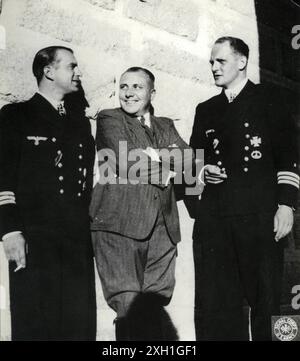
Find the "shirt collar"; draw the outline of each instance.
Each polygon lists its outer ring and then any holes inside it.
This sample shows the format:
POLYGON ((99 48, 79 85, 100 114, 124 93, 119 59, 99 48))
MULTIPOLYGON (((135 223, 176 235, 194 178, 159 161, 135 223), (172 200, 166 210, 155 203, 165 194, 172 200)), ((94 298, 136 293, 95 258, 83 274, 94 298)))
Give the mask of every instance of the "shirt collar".
POLYGON ((44 98, 57 110, 59 105, 62 104, 64 107, 64 101, 58 101, 50 97, 39 91, 37 93, 41 95, 44 98))
POLYGON ((143 114, 143 116, 145 120, 145 125, 149 127, 150 129, 151 125, 150 114, 148 111, 147 113, 143 114))
POLYGON ((248 79, 247 77, 244 79, 234 87, 229 89, 225 89, 225 94, 228 100, 230 100, 231 95, 234 94, 234 98, 237 97, 242 90, 245 86, 248 81, 248 79))

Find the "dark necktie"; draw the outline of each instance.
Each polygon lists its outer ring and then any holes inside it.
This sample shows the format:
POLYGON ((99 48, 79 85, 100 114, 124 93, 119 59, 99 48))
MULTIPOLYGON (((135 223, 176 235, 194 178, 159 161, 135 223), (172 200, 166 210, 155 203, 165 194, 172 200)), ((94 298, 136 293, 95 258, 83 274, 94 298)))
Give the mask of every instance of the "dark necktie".
POLYGON ((146 120, 144 116, 139 116, 138 118, 144 128, 146 126, 145 121, 146 123, 146 120))
POLYGON ((229 95, 229 100, 228 98, 229 103, 234 102, 232 101, 236 98, 236 94, 234 92, 230 92, 229 95))
POLYGON ((66 115, 66 111, 63 104, 61 102, 57 107, 58 112, 60 116, 64 116, 66 115))
POLYGON ((153 145, 154 145, 155 139, 154 140, 154 135, 152 129, 147 125, 146 124, 146 120, 144 116, 139 116, 138 119, 140 122, 142 126, 145 131, 146 134, 150 140, 153 145))

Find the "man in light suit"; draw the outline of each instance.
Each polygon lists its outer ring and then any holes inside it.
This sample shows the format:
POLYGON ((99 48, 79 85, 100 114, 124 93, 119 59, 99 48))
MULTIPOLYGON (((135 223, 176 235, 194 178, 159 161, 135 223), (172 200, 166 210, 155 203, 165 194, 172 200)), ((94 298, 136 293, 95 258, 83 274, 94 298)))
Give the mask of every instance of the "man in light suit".
MULTIPOLYGON (((174 176, 172 164, 168 170, 154 149, 177 150, 180 154, 173 159, 173 167, 182 162, 181 156, 184 149, 191 150, 178 134, 171 119, 156 117, 150 114, 151 104, 155 94, 154 83, 154 75, 145 68, 134 67, 129 69, 121 76, 119 97, 121 108, 101 111, 98 118, 96 141, 98 153, 106 150, 115 152, 116 159, 109 162, 115 176, 114 181, 103 184, 98 183, 94 190, 91 207, 92 225, 92 235, 98 270, 106 302, 117 312, 116 327, 116 340, 132 340, 138 336, 133 334, 134 322, 129 315, 134 304, 140 295, 152 295, 153 305, 157 301, 162 305, 168 304, 172 296, 175 283, 174 272, 177 252, 176 245, 180 240, 178 212, 172 183, 167 179, 174 176), (139 171, 134 176, 131 168, 134 164, 128 153, 140 150, 139 171), (122 142, 126 142, 127 149, 124 149, 122 142)), ((148 339, 156 336, 148 334, 148 339)), ((152 319, 153 323, 160 321, 152 319)), ((101 155, 102 161, 106 157, 101 155)))

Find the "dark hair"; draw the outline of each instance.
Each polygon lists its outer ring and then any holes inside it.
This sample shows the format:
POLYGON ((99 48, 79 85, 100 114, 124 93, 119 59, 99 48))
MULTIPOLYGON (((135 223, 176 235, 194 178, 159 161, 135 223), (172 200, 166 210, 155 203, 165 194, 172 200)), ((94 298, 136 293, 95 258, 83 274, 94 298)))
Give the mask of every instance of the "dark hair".
POLYGON ((32 69, 34 75, 37 80, 38 85, 39 84, 43 77, 44 73, 44 67, 52 63, 56 60, 57 51, 60 50, 65 50, 69 51, 73 54, 73 50, 67 47, 61 46, 51 46, 42 49, 38 51, 34 58, 33 62, 32 69))
POLYGON ((215 41, 215 44, 221 44, 225 42, 229 42, 230 45, 234 52, 239 53, 239 54, 245 56, 248 60, 249 56, 249 48, 247 44, 242 40, 238 38, 227 36, 223 36, 225 37, 221 37, 215 41))
POLYGON ((128 72, 138 72, 140 71, 146 74, 154 85, 155 79, 155 77, 153 73, 147 69, 145 68, 139 67, 135 66, 137 67, 131 67, 126 70, 123 74, 127 73, 128 72))

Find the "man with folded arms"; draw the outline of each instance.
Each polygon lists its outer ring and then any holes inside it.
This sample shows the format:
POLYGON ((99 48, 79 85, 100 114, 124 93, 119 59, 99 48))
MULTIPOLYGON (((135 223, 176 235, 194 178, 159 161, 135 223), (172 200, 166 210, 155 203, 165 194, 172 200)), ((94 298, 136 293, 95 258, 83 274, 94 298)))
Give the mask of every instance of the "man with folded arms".
POLYGON ((115 173, 110 182, 104 183, 100 173, 100 179, 94 190, 91 207, 92 225, 92 235, 98 270, 105 298, 109 306, 117 312, 116 327, 116 340, 161 339, 171 335, 163 335, 157 318, 150 321, 155 330, 149 330, 149 324, 144 324, 139 333, 136 328, 139 321, 136 310, 140 308, 139 319, 152 312, 155 307, 167 305, 172 297, 175 283, 174 269, 177 252, 176 246, 180 239, 178 212, 172 183, 169 179, 175 176, 176 167, 183 162, 183 152, 186 148, 192 158, 192 151, 180 137, 171 119, 151 115, 151 102, 155 95, 154 76, 148 69, 133 67, 125 71, 120 78, 119 96, 121 108, 100 111, 98 119, 96 141, 99 160, 104 160, 106 151, 110 168, 115 173), (175 155, 169 165, 159 154, 159 149, 174 150, 175 155), (133 172, 135 163, 129 156, 129 152, 139 154, 138 170, 133 172), (110 157, 113 153, 117 158, 110 157))

